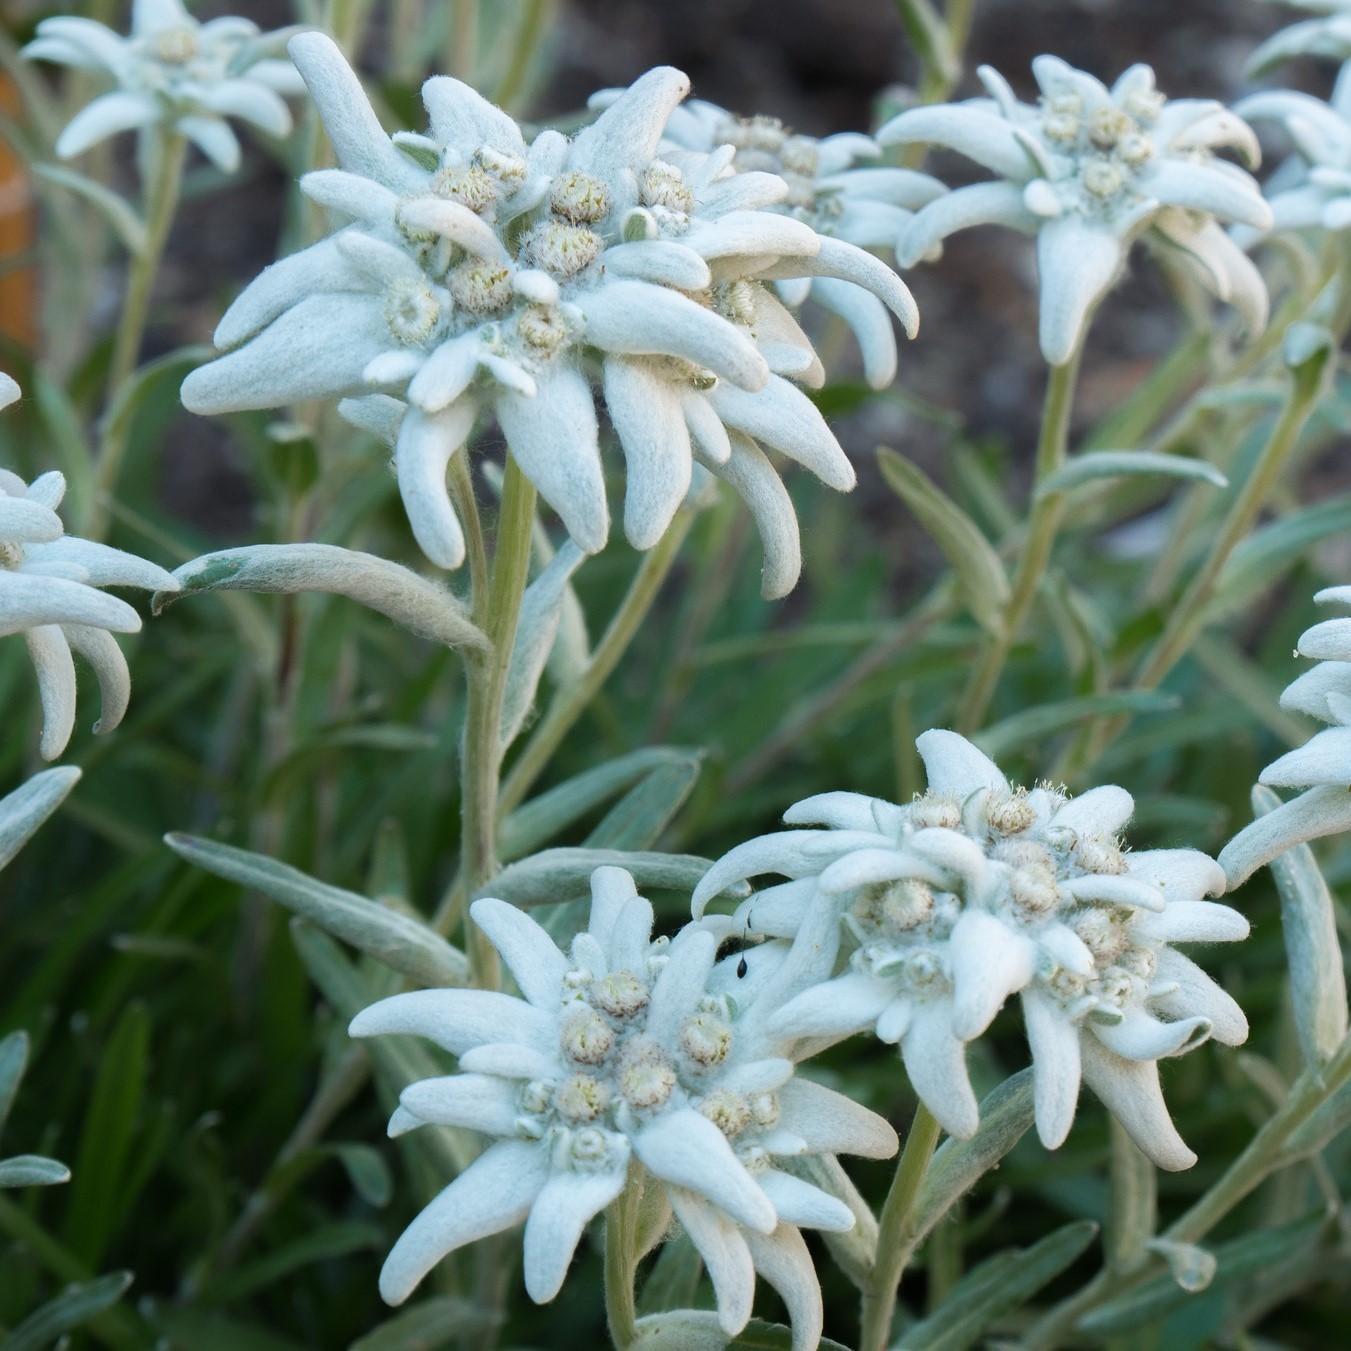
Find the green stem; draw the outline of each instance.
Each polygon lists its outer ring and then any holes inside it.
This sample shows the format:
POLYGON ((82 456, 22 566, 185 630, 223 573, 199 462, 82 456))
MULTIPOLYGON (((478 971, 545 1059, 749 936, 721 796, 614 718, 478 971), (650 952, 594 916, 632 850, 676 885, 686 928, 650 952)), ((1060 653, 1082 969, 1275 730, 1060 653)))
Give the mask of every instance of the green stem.
MULTIPOLYGON (((490 641, 489 652, 469 656, 466 667, 468 689, 462 759, 462 871, 469 893, 486 883, 497 871, 498 799, 502 752, 500 728, 503 695, 529 566, 535 501, 535 489, 508 454, 490 584, 477 587, 473 605, 474 620, 490 641)), ((496 984, 496 963, 489 945, 477 941, 471 932, 469 950, 479 984, 496 984)))
MULTIPOLYGON (((1308 1156, 1287 1150, 1291 1137, 1310 1117, 1351 1079, 1351 1039, 1346 1041, 1327 1063, 1306 1069, 1293 1085, 1282 1107, 1267 1121, 1216 1183, 1161 1236, 1171 1241, 1196 1244, 1273 1173, 1308 1156)), ((1124 1273, 1106 1268, 1082 1289, 1049 1312, 1025 1334, 1021 1346, 1038 1351, 1061 1344, 1085 1314, 1115 1296, 1138 1285, 1158 1272, 1159 1264, 1151 1260, 1124 1273)))
POLYGON ((880 1215, 877 1258, 863 1294, 859 1351, 884 1351, 888 1345, 900 1280, 917 1243, 916 1207, 921 1187, 941 1131, 937 1121, 922 1103, 918 1106, 887 1197, 880 1215))
POLYGON ((1014 580, 1005 623, 1000 633, 987 644, 964 692, 957 720, 958 730, 969 733, 978 729, 983 721, 1010 652, 1031 609, 1054 548, 1064 509, 1064 496, 1061 492, 1036 496, 1036 489, 1065 464, 1071 416, 1082 351, 1082 341, 1067 363, 1049 368, 1035 467, 1034 496, 1027 534, 1014 580))
POLYGON ((639 1186, 631 1173, 625 1189, 606 1211, 604 1257, 606 1317, 611 1341, 617 1351, 624 1351, 636 1338, 636 1304, 634 1291, 636 1216, 639 1186))
POLYGON ((176 132, 165 130, 157 134, 149 182, 146 186, 144 209, 146 235, 144 247, 130 262, 125 296, 113 343, 106 388, 103 438, 94 477, 94 489, 83 533, 89 539, 100 540, 108 527, 108 500, 114 495, 127 449, 128 419, 111 419, 111 411, 137 367, 147 323, 152 292, 179 199, 187 141, 176 132))
MULTIPOLYGON (((1321 382, 1297 374, 1280 416, 1249 477, 1232 504, 1204 562, 1167 618, 1164 630, 1138 670, 1131 688, 1146 690, 1156 688, 1182 658, 1204 626, 1206 611, 1222 572, 1234 549, 1246 538, 1274 490, 1303 429, 1317 405, 1321 382)), ((1083 752, 1079 764, 1091 764, 1126 726, 1130 718, 1120 714, 1091 727, 1082 740, 1083 752)))
POLYGON ((822 728, 830 715, 871 678, 886 669, 894 657, 914 646, 931 627, 949 617, 953 609, 950 586, 940 582, 914 608, 903 624, 869 648, 827 686, 805 699, 787 714, 771 737, 729 774, 726 785, 727 793, 737 793, 763 778, 807 739, 822 728))
POLYGON ((657 595, 678 554, 693 519, 688 511, 681 511, 656 546, 645 554, 624 598, 596 648, 583 674, 574 682, 559 691, 511 769, 502 787, 500 809, 504 815, 520 804, 568 732, 591 703, 628 648, 657 595))

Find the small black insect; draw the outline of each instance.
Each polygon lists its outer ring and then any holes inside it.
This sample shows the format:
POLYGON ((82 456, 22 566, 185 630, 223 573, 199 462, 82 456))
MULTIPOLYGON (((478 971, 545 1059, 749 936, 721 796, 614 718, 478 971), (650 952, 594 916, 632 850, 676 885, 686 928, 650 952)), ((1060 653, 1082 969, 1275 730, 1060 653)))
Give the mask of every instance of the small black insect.
MULTIPOLYGON (((745 978, 748 973, 749 968, 747 959, 743 952, 736 969, 736 974, 739 979, 745 978)), ((751 928, 751 922, 750 917, 748 914, 743 932, 742 939, 743 944, 748 943, 748 938, 751 928)))

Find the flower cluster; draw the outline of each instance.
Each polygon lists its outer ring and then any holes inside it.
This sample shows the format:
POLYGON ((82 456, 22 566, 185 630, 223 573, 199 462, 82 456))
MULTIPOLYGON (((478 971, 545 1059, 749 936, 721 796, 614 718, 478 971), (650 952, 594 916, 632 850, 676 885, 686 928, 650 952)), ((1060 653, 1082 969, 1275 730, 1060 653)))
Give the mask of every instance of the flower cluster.
POLYGON ((337 47, 321 34, 293 38, 290 49, 329 131, 341 168, 307 175, 302 190, 351 222, 327 239, 270 267, 244 291, 222 320, 215 338, 229 353, 189 376, 182 393, 188 408, 210 414, 344 394, 350 419, 389 433, 402 498, 420 547, 438 566, 456 567, 464 556, 464 537, 446 489, 446 464, 464 445, 481 410, 494 414, 516 461, 587 553, 605 545, 609 522, 588 356, 600 355, 598 382, 628 465, 624 531, 635 548, 648 548, 659 539, 689 490, 694 459, 733 485, 755 513, 766 547, 765 594, 782 595, 797 580, 800 547, 793 507, 762 446, 797 461, 837 490, 854 486, 854 471, 820 413, 793 381, 819 381, 819 362, 801 328, 764 283, 785 276, 829 276, 869 288, 914 330, 914 301, 894 273, 866 251, 771 209, 789 190, 777 176, 733 174, 728 153, 657 152, 668 117, 689 88, 686 76, 666 67, 648 72, 573 139, 544 130, 528 145, 515 122, 459 81, 439 76, 423 86, 430 133, 387 136, 337 47))
MULTIPOLYGON (((1294 681, 1282 692, 1280 707, 1310 716, 1329 725, 1300 747, 1281 756, 1262 771, 1259 782, 1273 788, 1304 788, 1297 797, 1254 821, 1225 846, 1218 859, 1235 888, 1257 870, 1294 845, 1351 829, 1351 682, 1351 618, 1343 617, 1321 621, 1299 636, 1297 654, 1317 660, 1317 664, 1294 681)), ((1351 586, 1337 586, 1318 591, 1314 598, 1317 603, 1351 607, 1351 586)))
POLYGON ((1271 178, 1267 190, 1275 230, 1296 230, 1312 228, 1339 231, 1351 226, 1351 75, 1340 76, 1329 103, 1298 91, 1280 90, 1263 91, 1240 102, 1234 111, 1253 121, 1274 120, 1284 128, 1299 157, 1288 161, 1271 178))
POLYGON ((240 161, 240 147, 227 118, 238 118, 277 138, 291 133, 292 117, 282 96, 302 92, 299 77, 291 63, 279 54, 293 29, 264 34, 250 18, 224 17, 201 23, 189 14, 180 0, 135 0, 128 38, 93 20, 66 15, 40 21, 36 39, 23 49, 25 57, 111 74, 118 88, 95 99, 66 126, 55 147, 60 157, 74 157, 111 135, 163 123, 193 143, 220 170, 233 173, 240 161))
MULTIPOLYGON (((23 633, 37 676, 45 716, 40 749, 45 760, 56 759, 66 747, 74 728, 76 681, 72 652, 86 659, 98 678, 102 697, 101 715, 94 732, 112 731, 122 719, 129 701, 130 679, 125 659, 112 634, 138 632, 142 620, 131 606, 97 588, 117 585, 172 592, 180 588, 173 576, 153 563, 103 544, 66 535, 57 511, 65 492, 65 476, 52 470, 27 483, 13 472, 0 468, 0 637, 23 633)), ((0 409, 19 398, 18 386, 8 376, 0 377, 0 409)))
POLYGON ((1034 1063, 1036 1124, 1043 1143, 1056 1148, 1070 1131, 1082 1077, 1159 1167, 1185 1169, 1196 1160, 1171 1123, 1160 1089, 1157 1060, 1189 1050, 1211 1036, 1230 1045, 1246 1040, 1247 1022, 1234 1000, 1171 944, 1242 939, 1249 928, 1241 914, 1203 898, 1224 892, 1225 875, 1210 857, 1190 849, 1125 853, 1118 835, 1134 810, 1130 795, 1117 786, 1098 787, 1075 798, 1049 785, 1015 788, 982 752, 954 732, 924 732, 917 744, 928 774, 928 792, 905 807, 851 793, 830 793, 807 799, 784 814, 788 824, 820 827, 768 835, 738 846, 715 865, 694 894, 695 915, 731 883, 774 872, 792 880, 752 895, 731 917, 708 919, 718 933, 749 931, 775 940, 780 951, 810 941, 827 969, 835 963, 835 944, 822 941, 822 915, 850 949, 843 974, 801 990, 769 1019, 769 1030, 786 1038, 834 1039, 871 1027, 882 1041, 898 1043, 914 1091, 950 1134, 967 1138, 978 1126, 978 1111, 964 1065, 964 1044, 982 1035, 1009 996, 1019 994, 1034 1063))
POLYGON ((1255 167, 1261 157, 1256 137, 1244 121, 1218 103, 1204 100, 1165 100, 1148 65, 1132 65, 1110 88, 1054 56, 1042 55, 1032 63, 1041 98, 1034 104, 1021 103, 1000 74, 987 66, 978 71, 989 98, 910 109, 888 122, 876 136, 883 145, 925 143, 953 149, 998 175, 997 180, 955 189, 922 208, 902 232, 895 247, 902 266, 917 263, 954 231, 982 224, 1002 224, 1036 236, 1040 289, 1040 337, 1043 354, 1051 364, 1065 364, 1078 347, 1095 306, 1120 276, 1133 242, 1147 232, 1152 243, 1176 249, 1205 287, 1236 307, 1250 332, 1265 326, 1268 303, 1262 276, 1220 226, 1227 221, 1268 229, 1272 214, 1252 176, 1213 154, 1216 149, 1233 148, 1255 167))
POLYGON ((888 1123, 848 1099, 794 1074, 793 1064, 753 1033, 744 1037, 726 963, 717 966, 714 935, 689 925, 672 941, 652 937, 653 909, 621 868, 602 867, 593 875, 590 921, 565 952, 524 912, 501 900, 476 900, 472 919, 500 952, 524 998, 484 990, 426 990, 392 996, 363 1011, 351 1023, 352 1036, 403 1033, 427 1037, 457 1057, 459 1072, 406 1087, 389 1129, 395 1135, 429 1123, 477 1130, 495 1142, 422 1211, 393 1247, 381 1274, 381 1294, 393 1305, 403 1302, 435 1263, 466 1243, 524 1222, 524 1271, 527 1290, 538 1303, 555 1298, 586 1224, 620 1195, 639 1164, 658 1191, 659 1219, 647 1241, 657 1242, 673 1214, 703 1257, 715 1287, 723 1330, 733 1337, 750 1317, 756 1270, 778 1289, 793 1315, 795 1348, 816 1346, 822 1318, 820 1291, 800 1227, 845 1231, 855 1224, 849 1206, 791 1171, 793 1159, 836 1151, 888 1158, 898 1143, 888 1123))
MULTIPOLYGON (((788 190, 776 209, 809 225, 817 233, 862 247, 890 250, 915 211, 945 192, 944 186, 930 175, 908 169, 869 163, 882 157, 882 147, 869 136, 851 131, 817 138, 792 131, 776 118, 765 116, 741 117, 709 101, 690 100, 673 111, 665 131, 666 145, 709 155, 728 145, 735 151, 731 167, 739 174, 769 174, 783 180, 788 190)), ((861 347, 866 379, 873 388, 886 388, 895 379, 898 355, 891 318, 875 294, 837 278, 813 277, 778 281, 778 296, 794 310, 810 297, 848 323, 861 347)), ((592 107, 608 107, 620 91, 603 91, 590 100, 592 107)))

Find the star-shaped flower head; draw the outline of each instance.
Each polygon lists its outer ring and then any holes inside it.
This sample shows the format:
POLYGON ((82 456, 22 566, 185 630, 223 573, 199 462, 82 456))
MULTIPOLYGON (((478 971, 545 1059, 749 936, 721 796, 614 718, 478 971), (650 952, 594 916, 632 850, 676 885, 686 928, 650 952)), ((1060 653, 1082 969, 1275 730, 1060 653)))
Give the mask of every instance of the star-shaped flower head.
POLYGON ((292 30, 263 33, 251 19, 226 16, 201 23, 190 15, 180 0, 134 0, 130 36, 124 37, 95 20, 70 16, 53 17, 39 22, 36 39, 23 49, 25 56, 112 75, 119 87, 95 99, 70 122, 57 141, 56 151, 62 158, 74 157, 111 135, 164 122, 189 140, 222 171, 233 172, 240 162, 240 147, 228 119, 237 118, 276 138, 289 135, 293 120, 283 97, 304 91, 292 62, 279 55, 292 30))
MULTIPOLYGON (((1218 857, 1232 887, 1237 887, 1255 871, 1295 845, 1351 829, 1351 686, 1351 618, 1339 617, 1318 623, 1299 636, 1297 654, 1319 661, 1282 692, 1280 707, 1309 715, 1330 725, 1301 746, 1281 756, 1262 771, 1259 782, 1270 787, 1304 789, 1295 798, 1257 819, 1232 839, 1218 857)), ((1317 603, 1351 607, 1351 586, 1337 586, 1318 591, 1314 598, 1317 603)))
POLYGON ((472 917, 500 952, 524 998, 471 989, 427 990, 393 996, 370 1007, 352 1021, 353 1036, 405 1033, 427 1037, 459 1058, 458 1073, 409 1085, 389 1126, 393 1135, 430 1123, 478 1130, 494 1142, 415 1219, 392 1249, 381 1273, 381 1293, 392 1305, 404 1301, 434 1264, 467 1243, 524 1222, 524 1277, 531 1298, 546 1303, 557 1295, 583 1230, 632 1181, 656 1190, 702 1255, 715 1287, 722 1327, 732 1337, 750 1317, 756 1270, 780 1292, 794 1317, 794 1348, 815 1347, 821 1331, 821 1292, 799 1227, 847 1231, 855 1221, 844 1203, 794 1174, 784 1162, 810 1154, 848 1152, 887 1158, 897 1146, 888 1123, 831 1090, 795 1076, 792 1063, 739 1036, 737 1003, 728 995, 709 993, 716 945, 712 934, 690 925, 672 941, 652 938, 653 910, 622 869, 603 867, 593 875, 590 923, 565 952, 524 912, 500 900, 478 900, 472 917))
POLYGON ((1324 57, 1343 62, 1351 58, 1351 0, 1278 0, 1285 6, 1313 12, 1317 16, 1293 24, 1277 32, 1253 52, 1247 63, 1247 72, 1250 76, 1260 74, 1282 61, 1307 56, 1324 57))
POLYGON ((870 1028, 884 1041, 898 1044, 915 1093, 951 1134, 967 1138, 978 1128, 978 1108, 964 1067, 964 1045, 984 1032, 1009 996, 1019 993, 1034 1063, 1036 1122, 1041 1139, 1051 1149, 1063 1142, 1073 1121, 1082 1076, 1146 1153, 1164 1169, 1188 1168, 1196 1159, 1172 1126, 1160 1089, 1157 1060, 1191 1049, 1210 1036, 1232 1045, 1247 1038, 1247 1021, 1234 1001, 1171 943, 1242 939, 1249 925, 1240 914, 1203 898, 1224 891, 1225 877, 1212 858, 1190 849, 1124 853, 1118 835, 1134 809, 1130 795, 1115 785, 1096 788, 1074 799, 1050 786, 1015 788, 981 751, 954 732, 925 732, 916 742, 928 773, 928 792, 905 806, 842 791, 809 798, 784 813, 787 823, 814 827, 768 835, 741 845, 714 865, 695 893, 695 914, 733 882, 773 872, 793 880, 751 896, 731 918, 714 923, 715 933, 748 931, 799 945, 808 932, 818 945, 822 911, 841 926, 850 950, 845 971, 791 998, 768 1023, 781 1037, 831 1038, 870 1028))
MULTIPOLYGON (((808 224, 816 233, 863 248, 890 249, 915 210, 942 195, 946 188, 932 176, 908 169, 869 164, 881 157, 882 149, 872 138, 852 131, 819 138, 793 132, 773 116, 740 117, 709 101, 690 100, 673 110, 664 135, 668 148, 710 154, 730 145, 735 152, 731 167, 741 175, 773 175, 786 185, 774 209, 808 224)), ((896 378, 897 352, 891 317, 885 304, 869 289, 830 276, 780 280, 775 286, 782 301, 795 310, 810 297, 845 320, 857 337, 863 357, 866 380, 875 389, 885 388, 896 378)), ((592 107, 607 108, 623 91, 606 89, 588 100, 592 107)))
POLYGON ((1266 187, 1275 231, 1315 228, 1338 231, 1351 227, 1351 75, 1344 67, 1328 103, 1300 91, 1266 90, 1240 101, 1234 112, 1252 121, 1273 120, 1282 125, 1298 154, 1279 168, 1266 187))
POLYGON ((429 133, 386 135, 340 52, 326 37, 305 33, 290 45, 330 134, 341 168, 307 175, 301 188, 352 224, 262 273, 225 314, 215 338, 230 353, 189 376, 182 393, 188 408, 208 414, 348 394, 343 410, 352 420, 389 436, 403 501, 420 547, 438 566, 456 567, 464 557, 464 539, 446 490, 446 464, 464 445, 480 412, 493 413, 517 462, 587 553, 603 548, 610 528, 592 383, 599 385, 628 465, 624 531, 635 548, 648 548, 660 538, 689 489, 694 459, 736 487, 755 514, 766 544, 765 593, 780 596, 795 583, 801 560, 792 504, 762 446, 799 462, 837 490, 852 488, 855 473, 821 415, 791 378, 811 382, 821 365, 797 323, 764 283, 785 274, 837 276, 872 288, 913 323, 913 302, 895 274, 868 253, 767 208, 786 191, 777 177, 733 175, 728 154, 656 154, 662 127, 689 87, 686 76, 667 67, 650 70, 573 140, 547 129, 528 144, 514 121, 458 80, 437 76, 423 87, 429 133))
MULTIPOLYGON (((0 638, 22 632, 37 675, 44 715, 40 752, 47 761, 57 758, 67 746, 75 724, 76 680, 72 652, 88 661, 100 684, 102 707, 95 733, 111 731, 120 723, 128 704, 131 684, 126 662, 112 634, 138 632, 142 622, 132 606, 98 589, 109 585, 172 591, 181 589, 171 574, 156 565, 110 546, 66 535, 57 511, 66 490, 64 475, 51 470, 27 485, 16 473, 0 468, 0 638)), ((7 376, 0 376, 0 409, 19 398, 18 386, 7 376)))
POLYGON ((1119 278, 1136 238, 1173 248, 1202 285, 1237 308, 1250 333, 1262 330, 1269 302, 1260 273, 1219 224, 1231 221, 1268 229, 1272 215, 1255 180, 1241 168, 1214 156, 1215 149, 1234 148, 1254 167, 1261 155, 1254 133, 1242 119, 1212 100, 1164 100, 1147 65, 1132 65, 1110 88, 1052 55, 1035 58, 1032 67, 1041 96, 1036 104, 1020 103, 1002 76, 987 65, 978 74, 990 97, 908 110, 885 124, 876 137, 882 144, 929 143, 953 149, 998 175, 998 179, 955 189, 921 209, 899 237, 896 256, 903 267, 913 265, 953 232, 975 225, 1002 224, 1036 236, 1040 291, 1040 342, 1045 359, 1055 366, 1067 362, 1079 345, 1094 307, 1119 278))

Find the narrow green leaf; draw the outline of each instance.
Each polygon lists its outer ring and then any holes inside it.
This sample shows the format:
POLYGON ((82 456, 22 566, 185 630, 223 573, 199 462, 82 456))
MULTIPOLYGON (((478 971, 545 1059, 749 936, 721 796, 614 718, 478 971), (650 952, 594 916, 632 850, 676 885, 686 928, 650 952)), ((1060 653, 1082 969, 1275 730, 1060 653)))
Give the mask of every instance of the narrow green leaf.
MULTIPOLYGON (((756 1319, 751 1320, 739 1335, 729 1340, 721 1330, 717 1314, 709 1311, 683 1309, 639 1318, 636 1328, 637 1335, 629 1345, 629 1351, 793 1351, 792 1329, 756 1319)), ((816 1345, 818 1351, 849 1351, 844 1345, 823 1337, 816 1345)))
POLYGON ((35 1155, 21 1155, 0 1161, 0 1189, 63 1184, 70 1180, 71 1173, 66 1165, 54 1159, 35 1155))
POLYGON ((896 1346, 896 1351, 962 1351, 977 1344, 990 1325, 1027 1302, 1085 1252, 1098 1233, 1098 1225, 1085 1219, 1065 1225, 1029 1248, 1000 1254, 975 1268, 953 1288, 944 1302, 932 1315, 908 1329, 896 1346))
POLYGON ((481 1308, 467 1300, 450 1296, 442 1296, 423 1300, 401 1311, 352 1343, 348 1351, 437 1351, 465 1335, 489 1331, 501 1321, 500 1315, 481 1308))
POLYGON ((1221 488, 1228 486, 1228 480, 1217 468, 1206 461, 1192 457, 1146 451, 1120 450, 1103 450, 1080 454, 1072 459, 1037 487, 1036 497, 1064 491, 1090 481, 1111 478, 1157 475, 1207 482, 1221 488))
POLYGON ((427 926, 402 913, 358 895, 321 882, 276 860, 214 841, 171 833, 165 841, 180 857, 214 875, 259 892, 418 983, 428 986, 464 985, 470 972, 466 957, 427 926))
POLYGON ((47 163, 33 165, 33 171, 39 180, 72 192, 94 206, 104 217, 128 252, 134 256, 143 255, 146 245, 146 228, 138 214, 124 198, 102 184, 68 167, 47 163))
POLYGON ((878 457, 883 477, 929 532, 954 571, 963 600, 982 627, 993 633, 1001 631, 1010 594, 1009 583, 1002 564, 988 540, 967 514, 932 482, 924 472, 890 448, 879 446, 878 457))
MULTIPOLYGON (((312 980, 343 1020, 347 1020, 389 991, 376 991, 331 938, 304 919, 292 919, 291 931, 296 950, 312 980)), ((391 1105, 405 1086, 421 1079, 437 1077, 448 1072, 448 1062, 420 1040, 402 1037, 377 1037, 365 1043, 391 1105)), ((478 1151, 474 1140, 465 1132, 450 1128, 416 1131, 408 1138, 424 1150, 439 1176, 454 1177, 466 1167, 478 1151)))
POLYGON ((1017 747, 1041 740, 1085 720, 1101 715, 1125 712, 1136 714, 1170 711, 1180 706, 1179 696, 1155 691, 1136 691, 1126 690, 1079 697, 1032 707, 1011 716, 975 735, 973 740, 988 755, 996 759, 1017 747))
POLYGON ((588 845, 612 849, 648 849, 655 843, 687 798, 699 776, 701 756, 696 754, 680 762, 656 768, 618 802, 588 837, 588 845))
POLYGON ((570 900, 587 892, 591 874, 598 866, 611 865, 628 869, 640 889, 647 888, 691 891, 711 866, 711 861, 697 856, 592 848, 559 848, 544 851, 510 865, 481 889, 481 894, 494 896, 525 908, 570 900))
POLYGON ((954 81, 960 73, 961 65, 946 24, 930 0, 896 0, 898 13, 910 43, 926 69, 946 82, 954 81))
MULTIPOLYGON (((1310 846, 1300 843, 1271 860, 1269 867, 1281 899, 1281 920, 1289 970, 1289 989, 1299 1041, 1306 1063, 1316 1068, 1334 1054, 1346 1039, 1348 1028, 1347 986, 1338 937, 1334 902, 1310 846)), ((1260 817, 1283 805, 1278 795, 1265 785, 1255 785, 1251 792, 1255 816, 1260 817)))
POLYGON ((301 1344, 278 1335, 268 1328, 201 1307, 158 1302, 151 1307, 150 1313, 156 1325, 166 1336, 166 1345, 176 1351, 281 1351, 305 1351, 301 1344))
POLYGON ((654 770, 663 766, 688 762, 696 753, 676 748, 656 747, 638 750, 571 778, 528 801, 509 815, 502 826, 501 856, 509 861, 532 851, 549 839, 556 837, 607 800, 620 794, 654 770))
POLYGON ((3 1130, 14 1102, 27 1065, 30 1049, 29 1036, 25 1030, 17 1030, 0 1039, 0 1133, 3 1130))
POLYGON ((16 1328, 0 1343, 0 1351, 47 1351, 62 1337, 117 1302, 132 1283, 133 1275, 126 1271, 105 1275, 90 1281, 74 1284, 39 1309, 16 1328))
POLYGON ((1320 540, 1351 531, 1351 495, 1344 495, 1290 513, 1257 530, 1236 547, 1218 580, 1215 600, 1209 610, 1213 618, 1240 606, 1253 595, 1268 588, 1278 580, 1282 570, 1306 555, 1309 549, 1320 540))
POLYGON ((119 1202, 135 1146, 147 1079, 151 1020, 144 1002, 129 1003, 116 1024, 102 1053, 74 1165, 64 1232, 68 1247, 90 1267, 96 1269, 115 1230, 125 1220, 119 1202))
MULTIPOLYGON (((1301 1249, 1313 1244, 1327 1223, 1326 1215, 1318 1213, 1292 1223, 1258 1231, 1214 1248, 1216 1267, 1212 1285, 1217 1288, 1229 1282, 1261 1272, 1276 1262, 1288 1259, 1301 1249)), ((1170 1272, 1149 1281, 1129 1293, 1102 1305, 1081 1318, 1077 1326, 1088 1333, 1113 1335, 1128 1332, 1159 1322, 1196 1297, 1181 1287, 1170 1272)))
POLYGON ((206 1288, 201 1297, 205 1303, 233 1304, 308 1266, 337 1259, 356 1252, 381 1247, 386 1239, 380 1226, 365 1222, 346 1221, 328 1224, 308 1232, 299 1238, 283 1245, 206 1288))
POLYGON ((639 1313, 645 1314, 689 1307, 695 1300, 703 1267, 701 1256, 687 1235, 682 1232, 662 1245, 650 1274, 644 1284, 638 1302, 639 1313))
POLYGON ((355 1142, 324 1145, 321 1152, 334 1156, 341 1162, 354 1188, 365 1202, 375 1208, 382 1208, 389 1203, 393 1190, 392 1179, 383 1155, 370 1145, 355 1142))
POLYGON ((43 771, 0 800, 0 869, 4 868, 36 831, 60 805, 80 778, 81 770, 73 767, 61 767, 43 771))
POLYGON ((1033 1123, 1033 1085, 1031 1068, 1018 1072, 992 1091, 980 1104, 980 1125, 975 1135, 966 1140, 948 1139, 935 1152, 918 1199, 916 1210, 916 1239, 921 1241, 960 1198, 1005 1157, 1033 1123))
POLYGON ((324 543, 248 545, 198 557, 174 571, 182 591, 156 593, 152 598, 151 610, 157 615, 182 597, 220 590, 284 594, 320 593, 343 596, 382 614, 421 638, 447 647, 486 650, 487 638, 469 619, 466 607, 449 589, 385 558, 324 543))

